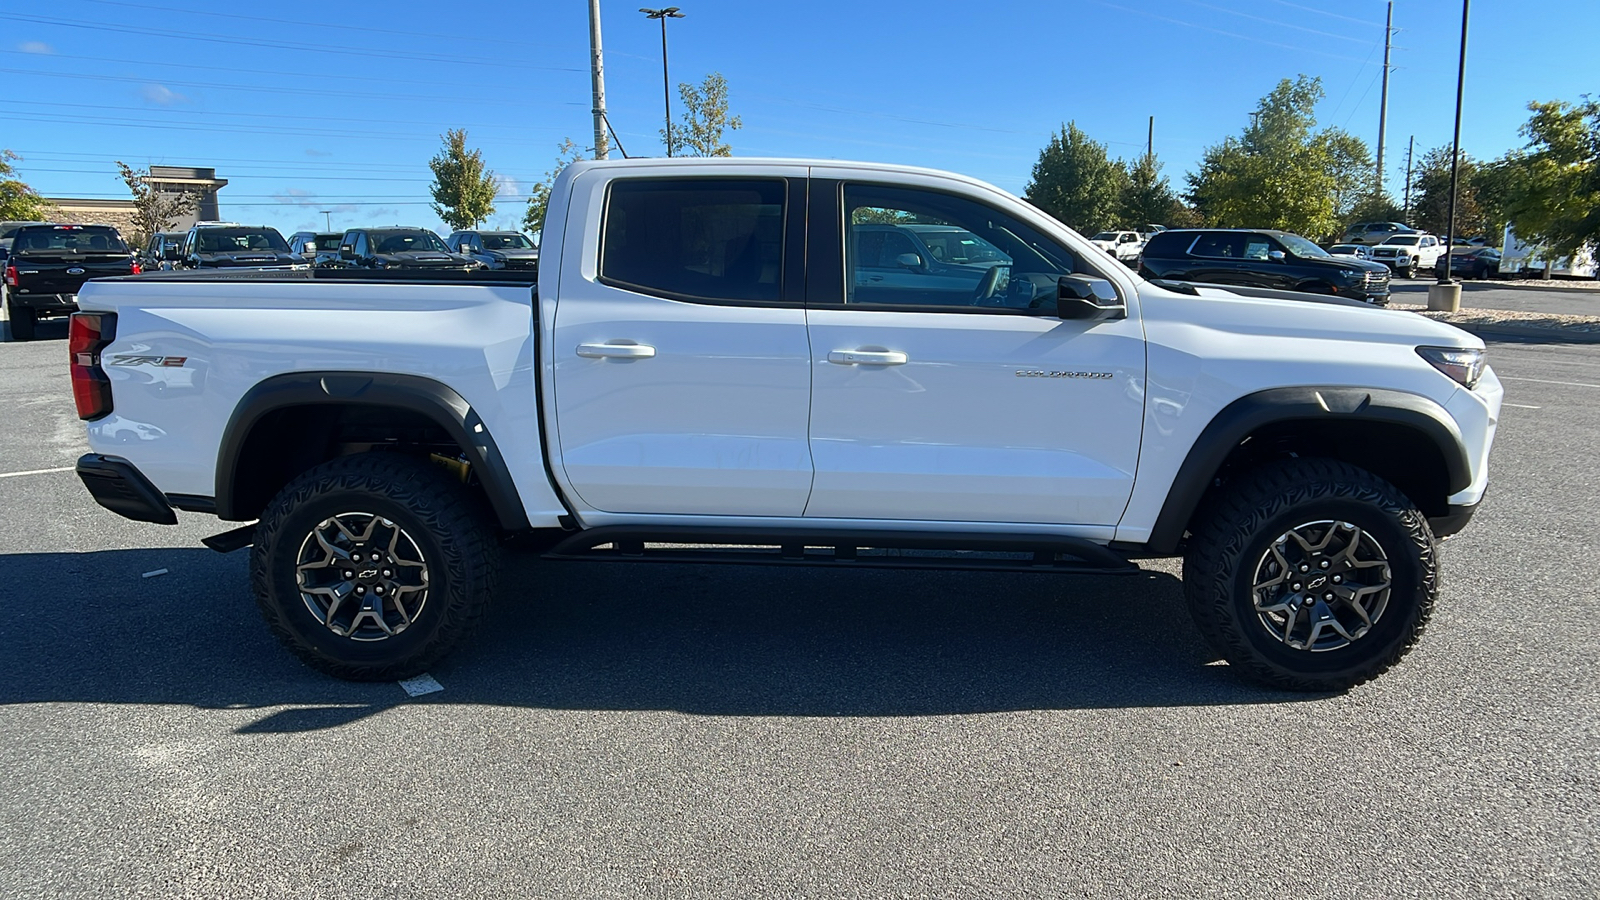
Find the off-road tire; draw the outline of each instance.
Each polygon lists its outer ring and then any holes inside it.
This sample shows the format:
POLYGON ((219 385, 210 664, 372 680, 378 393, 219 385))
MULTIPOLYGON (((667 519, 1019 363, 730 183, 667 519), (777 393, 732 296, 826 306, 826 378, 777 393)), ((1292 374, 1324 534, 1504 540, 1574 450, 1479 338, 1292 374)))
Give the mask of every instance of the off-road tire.
POLYGON ((33 308, 20 306, 7 299, 8 316, 12 338, 16 341, 33 341, 36 335, 37 313, 33 308))
POLYGON ((1370 680, 1396 664, 1421 637, 1438 595, 1437 544, 1426 518, 1399 489, 1369 472, 1336 460, 1302 458, 1269 464, 1224 487, 1199 515, 1184 560, 1184 590, 1195 624, 1213 648, 1247 679, 1270 687, 1298 691, 1337 692, 1370 680), (1277 538, 1304 523, 1322 520, 1351 523, 1365 531, 1387 554, 1390 585, 1388 605, 1365 635, 1339 648, 1319 653, 1290 647, 1267 630, 1253 600, 1257 565, 1277 538))
POLYGON ((478 624, 495 591, 501 552, 486 504, 439 466, 395 453, 374 452, 343 457, 318 466, 293 479, 270 503, 258 525, 251 560, 251 584, 259 607, 275 635, 308 666, 338 678, 357 681, 397 680, 421 673, 463 641, 478 624), (426 563, 426 597, 409 626, 386 638, 361 641, 334 632, 313 613, 301 591, 297 573, 302 552, 313 531, 333 517, 353 514, 379 517, 400 527, 426 563))

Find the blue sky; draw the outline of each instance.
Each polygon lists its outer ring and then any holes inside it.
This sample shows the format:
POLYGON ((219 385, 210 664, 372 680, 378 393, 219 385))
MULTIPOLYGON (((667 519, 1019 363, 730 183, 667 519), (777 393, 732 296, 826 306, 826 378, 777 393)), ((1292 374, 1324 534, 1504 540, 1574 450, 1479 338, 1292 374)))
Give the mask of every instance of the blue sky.
MULTIPOLYGON (((0 145, 21 153, 20 175, 47 197, 126 197, 112 162, 214 166, 231 184, 220 193, 225 216, 290 231, 323 225, 318 210, 331 209, 334 228, 397 222, 444 229, 427 204, 428 163, 447 128, 462 127, 504 181, 496 223, 519 222, 526 189, 549 169, 563 137, 590 145, 587 0, 536 0, 504 4, 420 2, 210 5, 197 1, 57 0, 0 8, 0 145)), ((686 17, 668 23, 673 83, 723 72, 745 128, 728 136, 736 154, 877 160, 957 170, 1020 194, 1040 147, 1070 119, 1118 156, 1142 153, 1148 116, 1155 115, 1155 148, 1176 188, 1207 146, 1242 128, 1257 101, 1282 77, 1320 75, 1327 93, 1318 117, 1376 144, 1384 12, 1382 0, 1254 0, 989 0, 978 2, 679 0, 686 17)), ((1528 100, 1572 99, 1600 89, 1596 0, 1481 0, 1472 11, 1462 149, 1489 158, 1518 145, 1528 100)), ((1415 134, 1418 151, 1449 143, 1453 111, 1461 0, 1397 0, 1389 125, 1391 187, 1399 192, 1407 139, 1415 134)), ((638 3, 602 0, 608 108, 631 155, 661 155, 662 92, 659 26, 638 13, 638 3)))

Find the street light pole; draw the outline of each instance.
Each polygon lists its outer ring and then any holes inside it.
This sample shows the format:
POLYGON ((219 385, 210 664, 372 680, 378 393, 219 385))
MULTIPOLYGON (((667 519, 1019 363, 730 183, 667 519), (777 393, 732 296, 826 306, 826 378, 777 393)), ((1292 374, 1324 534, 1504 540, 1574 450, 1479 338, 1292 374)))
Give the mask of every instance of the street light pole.
POLYGON ((660 21, 663 53, 663 84, 665 119, 666 126, 665 137, 666 151, 669 158, 673 156, 670 109, 670 80, 668 74, 668 60, 666 22, 667 18, 683 18, 684 14, 675 6, 661 9, 640 8, 640 12, 646 14, 647 18, 660 21))
POLYGON ((325 222, 326 230, 331 232, 331 210, 318 211, 325 215, 325 222))
POLYGON ((1447 229, 1447 241, 1444 260, 1444 270, 1437 283, 1429 290, 1429 309, 1459 310, 1460 285, 1451 278, 1450 256, 1455 235, 1455 225, 1459 167, 1459 142, 1464 89, 1464 80, 1470 0, 1463 0, 1463 11, 1458 69, 1458 82, 1452 150, 1452 164, 1447 229))

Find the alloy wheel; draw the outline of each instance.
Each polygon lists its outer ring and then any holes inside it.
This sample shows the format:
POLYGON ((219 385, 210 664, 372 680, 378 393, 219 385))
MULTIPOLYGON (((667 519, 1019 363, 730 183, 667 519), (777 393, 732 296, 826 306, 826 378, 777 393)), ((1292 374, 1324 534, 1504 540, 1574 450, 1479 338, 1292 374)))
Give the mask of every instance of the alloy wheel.
POLYGON ((1348 521, 1324 520, 1299 524, 1272 541, 1256 565, 1251 596, 1261 627, 1277 641, 1294 650, 1323 652, 1340 649, 1368 635, 1387 609, 1391 592, 1391 570, 1387 553, 1372 534, 1348 521))

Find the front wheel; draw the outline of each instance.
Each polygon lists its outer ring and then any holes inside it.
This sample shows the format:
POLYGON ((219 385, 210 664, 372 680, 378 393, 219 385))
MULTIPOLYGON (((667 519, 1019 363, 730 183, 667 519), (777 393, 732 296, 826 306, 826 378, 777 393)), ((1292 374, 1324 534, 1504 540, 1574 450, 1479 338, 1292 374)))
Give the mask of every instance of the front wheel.
POLYGON ((1402 273, 1404 278, 1411 279, 1416 279, 1417 267, 1414 261, 1403 268, 1402 273))
POLYGON ((1184 562, 1185 593, 1197 625, 1213 647, 1247 678, 1267 686, 1298 691, 1339 691, 1372 679, 1397 663, 1420 638, 1438 595, 1436 542, 1425 517, 1401 491, 1369 472, 1334 460, 1296 459, 1265 466, 1223 490, 1196 525, 1184 562))
POLYGON ((491 601, 498 570, 499 547, 483 502, 438 467, 394 453, 369 453, 343 457, 323 464, 297 477, 272 500, 258 527, 251 562, 251 579, 258 606, 277 637, 309 666, 339 678, 364 681, 393 680, 419 674, 468 636, 491 601))

